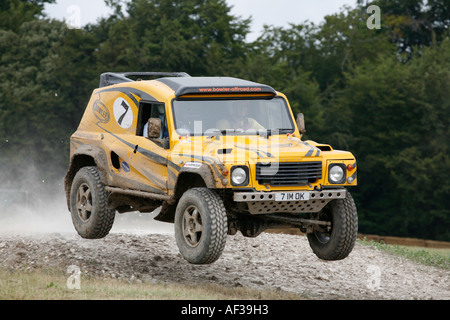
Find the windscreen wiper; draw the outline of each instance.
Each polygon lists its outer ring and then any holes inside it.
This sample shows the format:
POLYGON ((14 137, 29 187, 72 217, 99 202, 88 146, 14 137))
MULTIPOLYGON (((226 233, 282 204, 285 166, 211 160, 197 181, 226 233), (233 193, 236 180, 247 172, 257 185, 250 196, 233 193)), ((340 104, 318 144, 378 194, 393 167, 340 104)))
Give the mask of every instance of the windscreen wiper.
POLYGON ((208 138, 216 137, 220 135, 224 135, 224 136, 230 133, 240 132, 239 130, 231 129, 219 130, 221 129, 213 129, 211 130, 207 130, 209 131, 207 135, 208 138))
POLYGON ((287 133, 293 133, 294 131, 294 129, 292 128, 279 128, 281 129, 276 129, 280 134, 287 133))
POLYGON ((278 129, 269 129, 259 130, 257 133, 257 134, 266 138, 269 138, 271 135, 276 134, 280 134, 289 133, 294 131, 294 129, 290 128, 282 128, 278 129))
MULTIPOLYGON (((254 134, 267 138, 274 134, 282 134, 289 133, 294 131, 294 129, 290 128, 285 128, 277 129, 279 128, 275 129, 267 129, 255 130, 251 130, 251 134, 254 134)), ((242 129, 226 129, 222 130, 218 129, 214 129, 210 131, 209 131, 207 136, 210 138, 214 136, 216 136, 220 133, 222 135, 227 135, 235 133, 244 133, 248 132, 242 129)))

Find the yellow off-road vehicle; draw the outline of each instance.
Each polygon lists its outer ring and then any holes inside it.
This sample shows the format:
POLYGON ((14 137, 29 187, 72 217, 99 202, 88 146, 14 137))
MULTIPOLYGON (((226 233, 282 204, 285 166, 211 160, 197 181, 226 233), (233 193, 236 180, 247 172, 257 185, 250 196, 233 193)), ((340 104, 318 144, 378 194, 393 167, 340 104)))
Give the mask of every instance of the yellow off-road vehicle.
POLYGON ((184 73, 105 73, 100 76, 100 87, 94 91, 77 130, 71 138, 70 163, 65 182, 67 201, 76 230, 84 238, 101 238, 108 234, 113 224, 116 211, 122 213, 134 211, 151 212, 161 207, 157 220, 174 223, 176 242, 183 257, 191 263, 200 264, 212 263, 221 256, 227 237, 239 231, 245 236, 255 237, 268 228, 297 227, 306 234, 313 252, 321 259, 330 260, 344 259, 351 251, 357 237, 358 219, 354 201, 345 187, 356 186, 356 159, 350 152, 335 150, 329 145, 301 140, 305 127, 302 113, 294 117, 286 97, 269 86, 240 79, 225 77, 191 77, 184 73))

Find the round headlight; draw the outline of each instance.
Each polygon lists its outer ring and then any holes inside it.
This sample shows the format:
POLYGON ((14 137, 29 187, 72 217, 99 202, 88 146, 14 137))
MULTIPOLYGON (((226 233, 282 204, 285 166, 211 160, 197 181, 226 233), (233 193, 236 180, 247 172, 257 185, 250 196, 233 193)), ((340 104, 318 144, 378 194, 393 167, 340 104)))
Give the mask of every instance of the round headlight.
POLYGON ((247 174, 245 170, 243 168, 239 167, 233 170, 231 174, 231 178, 232 182, 236 185, 240 185, 244 183, 245 182, 247 178, 247 174))
POLYGON ((331 168, 329 172, 329 178, 330 182, 335 183, 337 183, 343 180, 344 175, 344 171, 341 166, 337 165, 336 165, 332 167, 331 168))

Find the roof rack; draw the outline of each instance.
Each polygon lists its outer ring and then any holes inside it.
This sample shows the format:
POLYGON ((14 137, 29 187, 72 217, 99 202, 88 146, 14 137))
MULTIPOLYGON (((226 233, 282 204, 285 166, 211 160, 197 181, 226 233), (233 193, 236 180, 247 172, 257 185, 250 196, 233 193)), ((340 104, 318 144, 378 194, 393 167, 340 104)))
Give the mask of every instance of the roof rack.
POLYGON ((100 88, 116 84, 127 82, 131 82, 136 81, 127 77, 133 76, 144 77, 152 76, 173 77, 190 77, 190 75, 184 72, 128 72, 118 73, 108 72, 100 75, 100 88))

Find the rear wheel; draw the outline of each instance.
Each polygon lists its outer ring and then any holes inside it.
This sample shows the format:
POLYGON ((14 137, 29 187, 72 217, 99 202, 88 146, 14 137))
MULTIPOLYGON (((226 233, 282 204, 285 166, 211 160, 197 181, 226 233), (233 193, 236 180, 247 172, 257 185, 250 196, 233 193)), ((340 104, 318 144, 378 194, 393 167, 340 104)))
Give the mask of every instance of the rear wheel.
POLYGON ((84 167, 79 170, 75 176, 72 185, 70 195, 70 205, 72 220, 75 228, 79 235, 88 239, 96 239, 105 237, 111 229, 114 222, 115 214, 115 210, 107 209, 107 204, 108 194, 105 189, 99 171, 96 167, 84 167))
POLYGON ((213 191, 206 188, 194 188, 185 192, 179 201, 176 209, 175 220, 175 234, 177 245, 182 256, 189 262, 195 264, 209 264, 215 262, 221 255, 225 246, 228 228, 226 211, 222 199, 213 191))
POLYGON ((347 192, 346 198, 333 200, 319 213, 318 220, 331 222, 331 226, 330 230, 315 231, 307 234, 310 246, 315 254, 321 259, 326 260, 340 260, 345 258, 349 255, 353 248, 357 237, 358 227, 358 220, 356 207, 351 194, 347 192))

